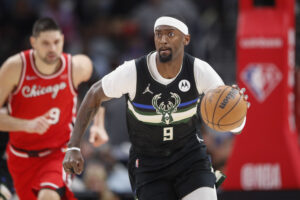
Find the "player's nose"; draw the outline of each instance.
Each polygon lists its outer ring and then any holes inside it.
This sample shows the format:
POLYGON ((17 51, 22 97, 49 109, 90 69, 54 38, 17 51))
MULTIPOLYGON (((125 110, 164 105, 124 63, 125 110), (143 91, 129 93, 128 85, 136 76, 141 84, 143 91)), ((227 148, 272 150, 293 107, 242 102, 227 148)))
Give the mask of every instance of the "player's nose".
POLYGON ((168 39, 167 35, 163 34, 160 40, 160 43, 163 44, 167 44, 168 43, 168 39))

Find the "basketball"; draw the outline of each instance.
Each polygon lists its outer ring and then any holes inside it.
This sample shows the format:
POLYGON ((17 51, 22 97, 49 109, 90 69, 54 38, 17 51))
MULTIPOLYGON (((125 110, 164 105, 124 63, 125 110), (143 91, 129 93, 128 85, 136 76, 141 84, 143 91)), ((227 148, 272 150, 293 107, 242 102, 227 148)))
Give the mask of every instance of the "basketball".
POLYGON ((228 86, 221 86, 217 88, 209 91, 204 95, 204 96, 201 102, 200 111, 203 121, 211 128, 217 131, 226 132, 238 128, 242 124, 247 112, 247 101, 244 100, 243 95, 240 94, 238 89, 228 86))

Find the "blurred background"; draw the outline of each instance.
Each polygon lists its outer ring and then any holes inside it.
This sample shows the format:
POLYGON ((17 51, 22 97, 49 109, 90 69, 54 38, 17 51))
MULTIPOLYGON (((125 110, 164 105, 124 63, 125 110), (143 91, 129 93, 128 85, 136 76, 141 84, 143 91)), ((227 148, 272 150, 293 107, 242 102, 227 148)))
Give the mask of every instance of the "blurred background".
MULTIPOLYGON (((95 68, 101 77, 113 70, 125 61, 133 59, 148 53, 154 50, 153 33, 153 25, 156 18, 169 13, 182 15, 186 20, 191 34, 191 43, 185 50, 194 56, 206 61, 217 71, 227 85, 238 83, 246 88, 252 104, 248 118, 247 125, 242 135, 236 136, 230 133, 219 133, 207 128, 203 135, 213 162, 214 168, 225 172, 228 177, 223 188, 218 189, 219 199, 300 199, 300 165, 296 160, 300 160, 299 145, 299 133, 284 124, 293 122, 296 127, 300 111, 297 103, 300 87, 296 87, 300 77, 298 74, 300 42, 299 38, 300 30, 300 0, 287 0, 283 1, 269 0, 251 0, 252 4, 262 9, 280 8, 273 14, 262 12, 249 14, 246 0, 243 9, 240 4, 244 0, 83 0, 0 0, 0 64, 10 56, 26 49, 31 48, 29 42, 33 23, 40 17, 47 16, 53 17, 61 27, 65 36, 65 51, 72 54, 83 53, 88 55, 92 60, 95 68), (278 47, 278 52, 270 51, 270 47, 261 47, 269 41, 260 41, 269 36, 280 39, 282 45, 278 47), (265 51, 267 55, 273 55, 277 59, 283 57, 273 68, 268 67, 273 57, 254 59, 260 57, 265 51), (289 96, 291 100, 278 98, 278 102, 267 102, 278 85, 278 96, 282 97, 289 96), (242 46, 237 45, 240 40, 257 37, 262 46, 255 44, 252 40, 244 42, 242 46), (290 37, 296 39, 293 44, 294 54, 289 56, 290 37), (283 127, 277 128, 271 130, 272 124, 277 123, 276 119, 282 120, 283 127), (287 75, 294 77, 294 82, 288 86, 284 85, 287 75), (286 109, 293 113, 293 120, 284 114, 286 109), (295 61, 291 64, 286 63, 285 55, 295 61), (257 94, 256 88, 263 87, 264 93, 257 94), (267 165, 263 164, 268 156, 272 156, 267 165), (280 79, 276 79, 276 71, 281 72, 280 79), (254 83, 261 83, 263 79, 265 84, 256 87, 254 83), (291 169, 281 166, 281 162, 286 163, 291 169), (265 174, 270 172, 269 178, 260 178, 265 174), (243 20, 237 21, 244 11, 243 20), (280 81, 270 86, 266 83, 280 81), (251 143, 258 140, 263 142, 260 144, 251 143), (255 76, 257 69, 261 70, 259 75, 255 76), (250 163, 246 164, 242 161, 247 159, 250 163), (257 175, 257 181, 250 178, 257 175), (263 149, 273 149, 269 153, 263 149), (284 155, 279 155, 278 151, 282 151, 284 155), (265 122, 261 127, 259 121, 265 122), (267 179, 272 180, 269 186, 267 179), (285 36, 290 33, 295 36, 285 36), (255 118, 261 114, 262 118, 255 118), (286 4, 281 2, 291 2, 286 4), (265 71, 260 69, 270 69, 265 71), (293 149, 288 148, 293 145, 293 149), (255 18, 256 13, 259 17, 255 18)), ((76 177, 73 186, 73 190, 79 199, 99 199, 104 200, 133 199, 126 168, 129 146, 125 117, 125 98, 119 98, 104 104, 106 110, 105 125, 110 138, 109 143, 97 148, 92 147, 86 139, 83 145, 83 152, 86 162, 86 167, 83 175, 76 177)), ((78 96, 82 99, 89 85, 87 84, 78 96)))

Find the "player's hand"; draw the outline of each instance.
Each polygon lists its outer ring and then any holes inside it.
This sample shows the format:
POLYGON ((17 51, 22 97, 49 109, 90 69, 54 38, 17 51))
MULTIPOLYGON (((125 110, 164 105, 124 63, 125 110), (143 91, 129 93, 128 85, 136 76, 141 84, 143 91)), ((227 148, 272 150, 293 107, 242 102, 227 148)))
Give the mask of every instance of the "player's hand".
POLYGON ((238 90, 239 90, 239 92, 243 97, 246 102, 247 100, 247 106, 249 110, 251 104, 250 103, 249 101, 248 103, 248 95, 245 94, 246 90, 247 89, 243 88, 240 89, 237 85, 233 84, 232 87, 238 90))
POLYGON ((94 125, 92 127, 91 125, 90 131, 89 142, 93 144, 94 147, 97 147, 107 142, 109 139, 108 135, 105 129, 100 128, 94 125))
POLYGON ((74 173, 78 174, 78 175, 82 173, 84 164, 84 160, 80 151, 75 150, 71 150, 66 152, 63 162, 63 167, 66 173, 72 174, 74 173))
POLYGON ((31 120, 28 120, 26 124, 25 131, 28 133, 34 133, 42 135, 47 131, 51 124, 49 122, 46 115, 42 115, 44 116, 40 116, 31 120))

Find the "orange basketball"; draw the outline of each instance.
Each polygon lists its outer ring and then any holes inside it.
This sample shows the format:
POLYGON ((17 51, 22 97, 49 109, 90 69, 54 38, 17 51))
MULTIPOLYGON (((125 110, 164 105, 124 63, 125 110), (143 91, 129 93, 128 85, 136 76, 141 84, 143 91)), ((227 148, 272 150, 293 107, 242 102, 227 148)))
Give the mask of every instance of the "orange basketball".
POLYGON ((243 95, 239 94, 239 90, 229 86, 221 86, 209 91, 205 94, 201 102, 200 112, 202 116, 204 122, 211 128, 217 131, 226 132, 234 129, 238 127, 242 124, 247 112, 247 101, 244 100, 243 95))

